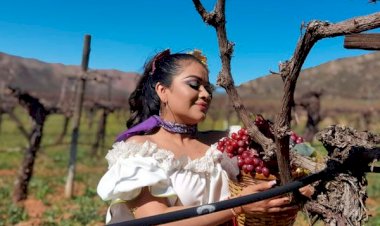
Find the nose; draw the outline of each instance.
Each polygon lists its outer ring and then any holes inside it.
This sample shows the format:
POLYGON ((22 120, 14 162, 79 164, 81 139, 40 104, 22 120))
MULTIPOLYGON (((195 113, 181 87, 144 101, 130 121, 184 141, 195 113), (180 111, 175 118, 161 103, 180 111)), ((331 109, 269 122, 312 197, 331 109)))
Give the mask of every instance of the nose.
POLYGON ((201 98, 206 100, 209 101, 212 99, 212 92, 206 89, 205 86, 201 85, 203 86, 200 86, 200 94, 199 94, 201 98))

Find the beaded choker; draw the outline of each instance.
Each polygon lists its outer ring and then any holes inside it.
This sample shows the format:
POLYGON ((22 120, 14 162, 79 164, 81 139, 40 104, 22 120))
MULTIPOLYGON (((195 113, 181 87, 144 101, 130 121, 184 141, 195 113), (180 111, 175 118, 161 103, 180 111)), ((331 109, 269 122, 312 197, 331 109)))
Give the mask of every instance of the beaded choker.
POLYGON ((134 126, 118 135, 116 139, 116 142, 122 141, 134 135, 142 133, 142 132, 146 134, 152 131, 158 127, 161 127, 168 131, 172 133, 176 133, 194 135, 197 131, 197 126, 195 125, 187 125, 171 122, 165 121, 158 116, 157 115, 153 115, 144 121, 134 126))
POLYGON ((176 133, 193 135, 195 134, 197 130, 197 126, 195 125, 188 125, 177 123, 165 121, 164 120, 160 118, 161 122, 160 126, 166 130, 172 133, 176 133))

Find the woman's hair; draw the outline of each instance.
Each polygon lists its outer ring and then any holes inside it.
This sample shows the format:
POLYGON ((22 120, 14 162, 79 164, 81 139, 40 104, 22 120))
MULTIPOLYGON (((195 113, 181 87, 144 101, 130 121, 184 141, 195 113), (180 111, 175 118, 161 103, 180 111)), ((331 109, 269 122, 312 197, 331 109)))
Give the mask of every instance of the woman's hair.
POLYGON ((129 128, 145 120, 153 115, 159 115, 160 107, 160 99, 155 90, 155 87, 158 82, 166 87, 170 87, 173 80, 173 77, 179 74, 184 64, 181 64, 181 62, 189 60, 195 61, 204 66, 208 72, 207 66, 202 61, 192 54, 180 53, 170 54, 170 50, 164 50, 153 57, 144 64, 144 71, 135 89, 131 94, 129 98, 130 112, 130 117, 127 121, 126 125, 129 128))

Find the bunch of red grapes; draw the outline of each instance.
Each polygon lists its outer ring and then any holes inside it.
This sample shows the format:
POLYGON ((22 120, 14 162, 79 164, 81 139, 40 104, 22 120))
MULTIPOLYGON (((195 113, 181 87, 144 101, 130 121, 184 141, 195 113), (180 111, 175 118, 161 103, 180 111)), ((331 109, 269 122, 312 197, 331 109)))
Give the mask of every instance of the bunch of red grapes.
POLYGON ((230 158, 237 156, 238 164, 239 168, 245 173, 253 176, 257 173, 262 174, 266 177, 270 177, 270 172, 268 168, 265 164, 263 160, 259 156, 258 151, 250 146, 251 140, 246 129, 242 128, 236 132, 232 133, 230 137, 225 137, 218 141, 217 148, 219 150, 222 152, 226 152, 230 158))
POLYGON ((291 131, 290 139, 290 143, 289 144, 290 148, 292 148, 297 144, 303 143, 304 141, 303 137, 302 137, 298 135, 293 131, 291 131))
MULTIPOLYGON (((229 157, 231 158, 235 156, 237 157, 238 163, 240 170, 247 174, 249 173, 253 176, 257 173, 269 178, 270 174, 269 169, 265 163, 262 159, 259 154, 262 150, 261 146, 251 140, 246 129, 242 127, 239 131, 232 133, 230 137, 225 137, 218 141, 217 148, 219 150, 222 152, 226 152, 229 157)), ((274 140, 273 125, 271 121, 265 119, 262 115, 258 114, 255 119, 254 123, 262 134, 268 138, 274 140)), ((303 138, 292 131, 291 133, 289 146, 292 148, 297 144, 304 142, 303 138)))

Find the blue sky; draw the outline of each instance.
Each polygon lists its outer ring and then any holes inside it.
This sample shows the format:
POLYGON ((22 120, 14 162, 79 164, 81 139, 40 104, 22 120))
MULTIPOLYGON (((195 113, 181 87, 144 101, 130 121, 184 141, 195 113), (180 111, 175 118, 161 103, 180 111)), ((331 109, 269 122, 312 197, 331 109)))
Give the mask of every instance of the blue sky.
MULTIPOLYGON (((125 71, 141 72, 145 60, 162 49, 171 48, 173 52, 187 52, 194 48, 201 49, 208 58, 211 82, 215 83, 217 75, 221 67, 215 31, 213 28, 204 24, 194 7, 191 0, 109 0, 105 1, 87 0, 3 0, 0 7, 0 52, 29 58, 33 58, 52 63, 61 63, 69 65, 80 65, 84 34, 92 35, 92 41, 89 68, 94 69, 115 69, 125 71)), ((357 16, 366 15, 380 11, 380 4, 369 4, 367 0, 321 0, 317 1, 297 0, 279 1, 227 0, 226 11, 228 38, 236 44, 232 62, 232 71, 236 85, 268 74, 270 70, 278 71, 278 62, 289 59, 292 55, 299 37, 301 23, 315 19, 333 22, 337 22, 357 16)), ((334 59, 370 53, 367 51, 343 49, 343 37, 322 40, 313 48, 303 68, 311 67, 334 59)), ((204 5, 209 9, 213 7, 215 0, 203 0, 204 5)))

